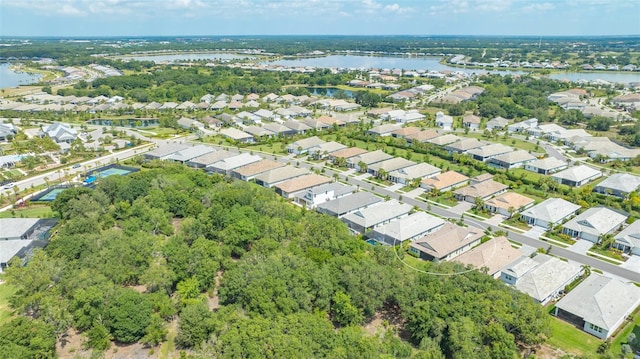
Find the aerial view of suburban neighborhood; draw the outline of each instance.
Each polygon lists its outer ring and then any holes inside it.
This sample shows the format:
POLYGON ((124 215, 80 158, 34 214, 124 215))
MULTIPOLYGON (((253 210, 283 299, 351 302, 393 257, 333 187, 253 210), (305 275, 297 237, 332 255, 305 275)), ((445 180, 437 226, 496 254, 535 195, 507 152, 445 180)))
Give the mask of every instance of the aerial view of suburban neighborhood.
POLYGON ((584 0, 532 1, 389 1, 205 0, 161 1, 1 0, 0 5, 0 358, 242 358, 597 359, 640 358, 640 3, 584 0))

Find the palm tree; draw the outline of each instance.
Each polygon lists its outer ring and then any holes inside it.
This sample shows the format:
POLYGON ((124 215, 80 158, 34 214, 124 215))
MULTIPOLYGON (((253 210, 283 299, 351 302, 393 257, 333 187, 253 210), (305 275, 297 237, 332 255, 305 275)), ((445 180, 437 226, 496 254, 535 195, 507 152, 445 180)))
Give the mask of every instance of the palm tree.
POLYGON ((49 184, 48 180, 49 182, 49 177, 46 177, 45 175, 44 180, 47 187, 48 188, 49 188, 49 184))

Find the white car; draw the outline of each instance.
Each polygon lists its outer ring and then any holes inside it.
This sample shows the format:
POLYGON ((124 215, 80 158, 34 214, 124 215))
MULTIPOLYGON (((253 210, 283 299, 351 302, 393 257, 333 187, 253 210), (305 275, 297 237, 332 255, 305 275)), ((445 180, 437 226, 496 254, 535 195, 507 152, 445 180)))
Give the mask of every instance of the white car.
POLYGON ((6 189, 12 189, 15 185, 15 183, 11 182, 6 184, 5 184, 3 188, 6 189))

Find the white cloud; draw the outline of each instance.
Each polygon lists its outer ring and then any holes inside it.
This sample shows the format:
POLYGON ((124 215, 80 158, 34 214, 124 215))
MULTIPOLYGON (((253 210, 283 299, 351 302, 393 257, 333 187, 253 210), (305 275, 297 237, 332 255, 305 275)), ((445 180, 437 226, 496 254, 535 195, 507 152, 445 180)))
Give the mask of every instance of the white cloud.
POLYGON ((526 12, 541 11, 546 11, 555 9, 555 5, 553 3, 545 2, 543 3, 532 3, 527 5, 522 8, 522 10, 526 12))
POLYGON ((487 12, 501 12, 509 9, 511 5, 511 0, 476 0, 475 7, 474 5, 475 10, 487 12))

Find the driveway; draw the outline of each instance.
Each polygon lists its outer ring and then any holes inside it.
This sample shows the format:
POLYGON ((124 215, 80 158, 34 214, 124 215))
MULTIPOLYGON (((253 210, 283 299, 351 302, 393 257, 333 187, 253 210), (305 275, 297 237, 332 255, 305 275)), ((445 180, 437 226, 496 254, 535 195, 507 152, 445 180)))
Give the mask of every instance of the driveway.
POLYGON ((465 201, 459 203, 459 204, 451 208, 448 210, 457 214, 461 215, 469 210, 473 207, 473 204, 465 201))
POLYGON ((631 255, 629 259, 621 265, 619 266, 636 272, 640 272, 640 256, 635 255, 631 255))
POLYGON ((583 239, 581 240, 577 240, 575 244, 568 248, 567 249, 580 254, 586 255, 587 251, 594 245, 592 242, 583 239))
POLYGON ((415 189, 405 193, 404 196, 407 197, 411 198, 415 198, 423 194, 424 192, 424 190, 420 188, 417 188, 415 189))
POLYGON ((530 230, 524 233, 522 234, 530 238, 538 239, 546 230, 545 228, 538 226, 533 226, 530 230))
POLYGON ((497 214, 495 215, 489 219, 485 220, 484 222, 491 225, 495 227, 498 227, 505 219, 505 217, 504 216, 500 214, 497 214))

